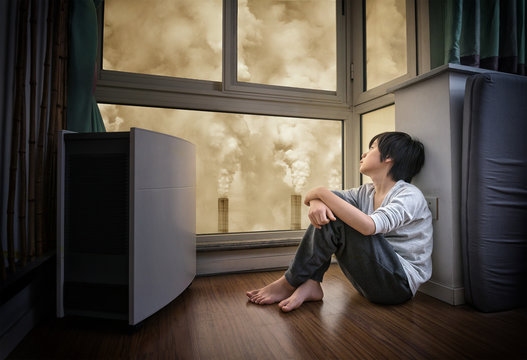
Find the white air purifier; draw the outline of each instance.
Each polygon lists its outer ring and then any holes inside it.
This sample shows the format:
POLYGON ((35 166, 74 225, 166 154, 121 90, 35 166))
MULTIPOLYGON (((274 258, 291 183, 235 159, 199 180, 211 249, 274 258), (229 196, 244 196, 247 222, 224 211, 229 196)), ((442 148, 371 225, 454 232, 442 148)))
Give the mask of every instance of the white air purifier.
POLYGON ((196 273, 196 249, 195 238, 196 216, 196 183, 195 146, 187 141, 168 135, 132 127, 131 132, 97 133, 73 133, 64 131, 59 134, 58 160, 57 279, 57 317, 72 315, 124 320, 130 325, 135 325, 165 306, 183 292, 192 282, 196 273))

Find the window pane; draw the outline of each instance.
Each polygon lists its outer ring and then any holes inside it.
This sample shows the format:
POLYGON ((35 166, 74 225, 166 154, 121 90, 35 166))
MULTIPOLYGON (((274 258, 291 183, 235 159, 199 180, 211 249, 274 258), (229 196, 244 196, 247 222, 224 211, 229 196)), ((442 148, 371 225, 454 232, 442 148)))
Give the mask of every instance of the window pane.
MULTIPOLYGON (((395 106, 391 105, 383 108, 366 113, 361 115, 361 128, 362 132, 361 135, 362 153, 368 151, 370 141, 374 136, 383 132, 395 130, 395 106)), ((370 178, 366 175, 362 175, 362 183, 372 182, 370 178)))
POLYGON ((238 0, 238 81, 265 84, 336 91, 336 0, 238 0))
POLYGON ((339 190, 342 185, 342 122, 334 121, 234 114, 101 104, 100 107, 107 131, 128 131, 131 126, 165 133, 183 138, 195 144, 197 155, 197 233, 236 232, 298 229, 298 223, 303 228, 308 227, 307 208, 297 196, 316 186, 325 186, 339 190), (221 225, 223 219, 228 219, 228 226, 221 225))
POLYGON ((364 2, 365 6, 366 17, 365 26, 366 57, 365 82, 366 80, 365 89, 368 90, 394 79, 407 73, 407 60, 406 5, 406 0, 369 0, 364 2))
POLYGON ((206 80, 221 81, 222 75, 222 0, 149 0, 105 0, 104 13, 103 69, 206 80))

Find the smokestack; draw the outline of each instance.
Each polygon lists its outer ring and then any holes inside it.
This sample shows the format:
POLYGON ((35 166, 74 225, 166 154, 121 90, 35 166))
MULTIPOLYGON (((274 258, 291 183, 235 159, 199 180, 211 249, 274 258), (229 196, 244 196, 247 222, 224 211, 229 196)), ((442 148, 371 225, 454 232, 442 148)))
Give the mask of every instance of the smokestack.
POLYGON ((301 195, 296 194, 292 194, 291 197, 291 230, 300 230, 301 228, 301 195))
POLYGON ((226 233, 229 231, 228 228, 228 214, 229 202, 228 198, 218 198, 218 232, 222 233, 226 233))

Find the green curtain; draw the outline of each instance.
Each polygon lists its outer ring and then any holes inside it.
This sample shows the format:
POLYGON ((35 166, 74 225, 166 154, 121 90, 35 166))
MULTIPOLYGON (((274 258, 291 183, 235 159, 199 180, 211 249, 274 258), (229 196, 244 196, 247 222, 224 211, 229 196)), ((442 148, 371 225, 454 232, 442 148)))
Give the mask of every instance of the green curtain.
POLYGON ((76 132, 105 132, 105 127, 94 95, 96 75, 96 59, 98 38, 97 33, 97 14, 96 9, 100 4, 102 0, 70 0, 70 26, 69 49, 68 80, 67 129, 76 132))
POLYGON ((430 20, 431 66, 433 68, 448 63, 459 64, 512 73, 526 75, 525 64, 526 52, 525 48, 526 24, 526 0, 429 0, 430 20))

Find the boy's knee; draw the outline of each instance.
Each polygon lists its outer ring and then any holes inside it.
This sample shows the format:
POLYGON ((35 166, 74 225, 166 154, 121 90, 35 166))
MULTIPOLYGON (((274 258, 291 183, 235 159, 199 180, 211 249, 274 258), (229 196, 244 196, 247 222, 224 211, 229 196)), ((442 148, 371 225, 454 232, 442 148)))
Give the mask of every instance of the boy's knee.
POLYGON ((322 234, 319 236, 326 241, 330 241, 334 243, 334 244, 342 242, 345 240, 347 229, 346 231, 346 227, 352 230, 354 229, 350 227, 340 219, 336 217, 336 220, 333 220, 326 224, 321 227, 321 229, 314 229, 322 234))
POLYGON ((330 227, 335 234, 339 234, 340 236, 345 237, 349 236, 349 234, 357 234, 363 236, 365 235, 363 235, 340 219, 340 218, 336 217, 336 220, 332 221, 325 225, 326 226, 330 227))

